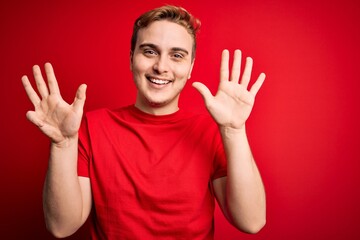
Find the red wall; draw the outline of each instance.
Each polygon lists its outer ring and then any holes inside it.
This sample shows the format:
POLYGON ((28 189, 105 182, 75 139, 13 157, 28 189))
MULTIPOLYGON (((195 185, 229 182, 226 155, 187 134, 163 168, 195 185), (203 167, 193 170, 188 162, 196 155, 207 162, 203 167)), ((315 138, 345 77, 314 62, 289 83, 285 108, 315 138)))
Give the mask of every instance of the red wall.
MULTIPOLYGON (((22 87, 20 79, 23 74, 31 74, 32 64, 44 64, 47 60, 53 63, 65 99, 72 101, 77 86, 83 82, 88 84, 86 111, 101 107, 115 107, 132 103, 135 96, 129 68, 129 45, 133 19, 146 10, 167 3, 182 5, 201 19, 203 25, 199 36, 197 58, 191 81, 201 80, 215 91, 218 82, 220 53, 223 48, 241 48, 245 56, 252 56, 254 60, 254 76, 263 71, 267 74, 267 80, 258 95, 254 111, 248 122, 248 132, 252 148, 266 185, 268 206, 267 226, 257 235, 246 235, 237 231, 228 224, 217 210, 216 215, 216 239, 300 239, 360 239, 360 205, 359 175, 360 166, 359 121, 360 109, 359 104, 360 4, 355 1, 298 1, 294 3, 285 0, 269 1, 170 1, 36 1, 2 0, 0 4, 0 99, 1 109, 0 126, 1 130, 0 159, 0 229, 1 239, 52 239, 45 229, 42 215, 41 198, 42 186, 47 164, 48 140, 25 119, 25 112, 32 107, 22 87)), ((182 96, 181 107, 204 111, 201 97, 189 84, 182 96)), ((70 239, 83 239, 86 235, 84 229, 70 239)))

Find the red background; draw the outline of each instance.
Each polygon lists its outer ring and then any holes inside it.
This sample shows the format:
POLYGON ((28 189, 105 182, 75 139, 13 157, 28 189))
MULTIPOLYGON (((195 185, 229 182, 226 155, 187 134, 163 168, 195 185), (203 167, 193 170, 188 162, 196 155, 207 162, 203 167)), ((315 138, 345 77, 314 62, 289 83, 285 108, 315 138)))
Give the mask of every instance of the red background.
MULTIPOLYGON (((190 81, 203 81, 214 91, 218 82, 220 55, 222 48, 234 49, 240 48, 245 56, 252 56, 254 60, 254 76, 263 71, 267 74, 267 79, 258 95, 254 110, 248 122, 248 135, 266 186, 268 214, 266 227, 257 235, 248 235, 238 232, 228 224, 217 209, 216 214, 216 239, 315 239, 360 239, 360 205, 359 175, 360 166, 359 121, 360 109, 359 104, 360 4, 355 1, 298 1, 294 3, 285 0, 267 1, 161 1, 34 1, 2 0, 0 4, 0 97, 1 109, 0 126, 1 130, 0 187, 0 233, 2 239, 53 239, 45 229, 42 213, 41 198, 42 186, 47 165, 49 140, 24 118, 26 111, 32 107, 22 87, 20 79, 23 74, 31 75, 31 65, 38 64, 42 65, 47 61, 53 63, 64 98, 71 102, 79 83, 88 83, 86 111, 101 107, 116 107, 133 103, 135 98, 135 90, 129 68, 129 52, 132 23, 138 15, 151 8, 169 3, 183 6, 202 20, 202 27, 198 40, 198 49, 195 67, 190 81)), ((182 95, 181 106, 205 112, 200 95, 189 84, 182 95)), ((83 239, 87 234, 83 228, 70 239, 83 239)))

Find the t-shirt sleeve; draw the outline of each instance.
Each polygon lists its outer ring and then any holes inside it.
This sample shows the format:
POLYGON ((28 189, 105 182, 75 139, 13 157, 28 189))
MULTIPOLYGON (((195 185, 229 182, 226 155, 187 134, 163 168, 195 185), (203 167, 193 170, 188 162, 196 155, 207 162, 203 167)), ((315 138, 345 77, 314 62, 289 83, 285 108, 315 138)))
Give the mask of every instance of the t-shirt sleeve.
POLYGON ((226 157, 223 145, 220 134, 217 134, 215 140, 215 149, 216 149, 215 153, 214 162, 213 164, 214 170, 212 178, 212 180, 223 177, 227 176, 227 164, 226 157))
POLYGON ((90 140, 89 135, 87 122, 85 117, 82 121, 79 131, 78 153, 78 164, 77 166, 78 176, 87 177, 89 177, 89 162, 91 158, 90 144, 90 140))

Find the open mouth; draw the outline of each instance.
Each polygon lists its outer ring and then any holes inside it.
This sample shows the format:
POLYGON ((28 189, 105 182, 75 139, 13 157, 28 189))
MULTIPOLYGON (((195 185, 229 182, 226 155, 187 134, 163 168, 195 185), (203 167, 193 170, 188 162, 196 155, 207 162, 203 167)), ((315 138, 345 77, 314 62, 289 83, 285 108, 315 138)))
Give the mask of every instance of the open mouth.
POLYGON ((170 83, 173 81, 162 79, 153 78, 148 76, 147 77, 146 76, 147 80, 154 84, 159 85, 165 85, 170 83))

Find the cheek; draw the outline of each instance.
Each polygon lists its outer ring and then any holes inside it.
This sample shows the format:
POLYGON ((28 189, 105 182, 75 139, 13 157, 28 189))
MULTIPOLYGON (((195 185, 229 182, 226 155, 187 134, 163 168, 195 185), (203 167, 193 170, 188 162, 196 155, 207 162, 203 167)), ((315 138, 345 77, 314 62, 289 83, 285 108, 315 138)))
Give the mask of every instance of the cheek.
POLYGON ((135 73, 140 73, 145 72, 150 66, 151 68, 151 62, 147 59, 141 55, 139 54, 137 54, 133 56, 132 67, 132 72, 135 73))
POLYGON ((138 73, 145 71, 143 70, 144 66, 143 65, 138 63, 139 62, 135 62, 132 66, 132 70, 133 74, 140 74, 138 73))
POLYGON ((189 66, 178 66, 178 67, 174 69, 174 73, 176 73, 176 76, 181 79, 187 80, 189 77, 191 73, 191 67, 189 66))
POLYGON ((143 75, 144 70, 140 67, 142 66, 138 64, 134 64, 132 65, 131 66, 132 72, 132 76, 133 82, 134 82, 136 86, 140 86, 138 85, 143 81, 141 80, 143 75))

